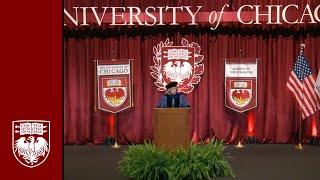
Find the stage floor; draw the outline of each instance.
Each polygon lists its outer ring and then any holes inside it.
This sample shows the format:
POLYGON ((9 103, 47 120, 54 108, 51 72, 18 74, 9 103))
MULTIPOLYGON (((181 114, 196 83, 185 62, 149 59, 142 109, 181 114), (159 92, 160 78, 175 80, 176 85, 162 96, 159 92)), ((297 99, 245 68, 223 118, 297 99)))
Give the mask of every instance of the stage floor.
MULTIPOLYGON (((256 145, 247 145, 242 149, 238 149, 231 145, 226 146, 226 151, 230 165, 234 171, 236 178, 225 177, 216 179, 228 179, 259 180, 281 179, 282 180, 320 180, 320 146, 303 145, 304 149, 300 151, 297 151, 292 144, 258 144, 256 145)), ((119 179, 129 179, 120 176, 117 170, 118 164, 123 155, 123 151, 129 146, 123 146, 119 149, 113 149, 109 147, 101 145, 64 145, 64 180, 103 180, 110 179, 114 180, 119 179)))

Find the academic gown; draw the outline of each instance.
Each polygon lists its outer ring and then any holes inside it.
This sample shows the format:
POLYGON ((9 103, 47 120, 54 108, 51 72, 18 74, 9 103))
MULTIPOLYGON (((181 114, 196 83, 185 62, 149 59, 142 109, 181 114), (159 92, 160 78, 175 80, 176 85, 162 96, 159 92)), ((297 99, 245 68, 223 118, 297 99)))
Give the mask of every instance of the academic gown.
POLYGON ((189 103, 187 102, 186 98, 183 94, 177 93, 174 95, 165 95, 161 96, 161 97, 156 107, 159 108, 172 108, 173 105, 176 108, 190 107, 189 103))

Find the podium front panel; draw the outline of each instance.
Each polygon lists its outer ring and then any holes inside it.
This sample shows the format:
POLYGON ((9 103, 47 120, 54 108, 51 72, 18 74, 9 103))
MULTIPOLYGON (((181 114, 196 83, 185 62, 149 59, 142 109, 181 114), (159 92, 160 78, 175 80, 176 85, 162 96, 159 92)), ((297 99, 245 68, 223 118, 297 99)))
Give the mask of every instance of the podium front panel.
POLYGON ((189 130, 189 118, 190 108, 154 108, 154 137, 155 143, 157 147, 162 147, 168 149, 173 150, 180 146, 184 148, 188 148, 190 143, 189 130))

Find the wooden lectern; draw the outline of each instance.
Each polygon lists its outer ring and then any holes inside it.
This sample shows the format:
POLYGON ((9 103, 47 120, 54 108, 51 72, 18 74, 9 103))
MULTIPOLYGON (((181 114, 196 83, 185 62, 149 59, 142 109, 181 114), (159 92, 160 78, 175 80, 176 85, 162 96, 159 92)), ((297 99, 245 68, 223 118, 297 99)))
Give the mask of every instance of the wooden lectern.
POLYGON ((190 143, 189 132, 189 118, 190 108, 154 108, 154 142, 157 147, 162 147, 166 149, 173 150, 180 146, 186 149, 188 148, 190 143))

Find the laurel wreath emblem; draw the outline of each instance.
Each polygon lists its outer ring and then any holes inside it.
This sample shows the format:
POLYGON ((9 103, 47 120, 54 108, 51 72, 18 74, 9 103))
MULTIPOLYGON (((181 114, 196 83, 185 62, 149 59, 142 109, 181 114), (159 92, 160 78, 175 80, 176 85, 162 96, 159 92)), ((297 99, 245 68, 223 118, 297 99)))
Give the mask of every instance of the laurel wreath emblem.
MULTIPOLYGON (((200 54, 201 49, 199 45, 200 44, 198 44, 194 42, 189 43, 185 38, 182 38, 181 43, 182 46, 187 47, 192 47, 195 49, 194 60, 194 66, 193 71, 192 78, 188 84, 184 86, 178 86, 179 93, 180 92, 182 92, 187 94, 193 91, 194 87, 194 85, 199 83, 201 79, 201 75, 203 74, 204 70, 204 64, 200 63, 204 60, 204 56, 200 54)), ((163 42, 162 41, 155 46, 153 48, 153 52, 154 54, 153 59, 154 65, 150 67, 151 71, 150 73, 152 77, 156 80, 154 83, 157 87, 158 92, 159 91, 164 91, 166 90, 165 86, 167 85, 162 74, 162 65, 161 58, 162 48, 165 47, 174 47, 172 42, 168 39, 165 40, 167 41, 163 42)))

